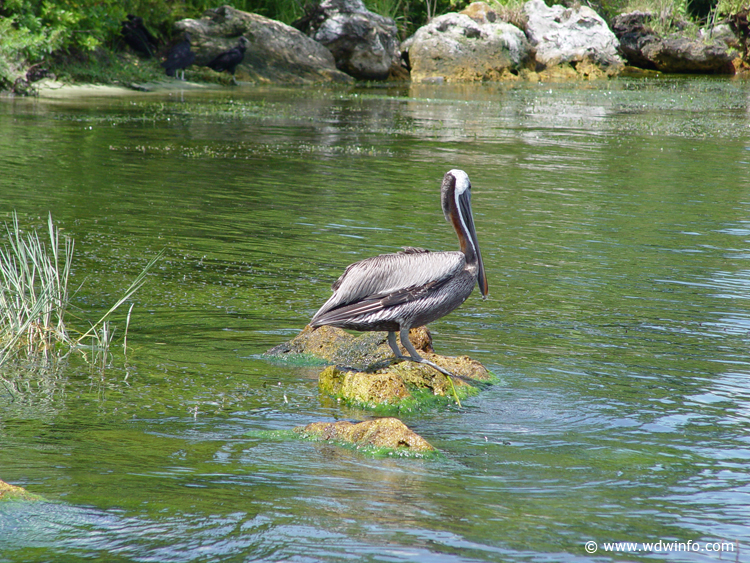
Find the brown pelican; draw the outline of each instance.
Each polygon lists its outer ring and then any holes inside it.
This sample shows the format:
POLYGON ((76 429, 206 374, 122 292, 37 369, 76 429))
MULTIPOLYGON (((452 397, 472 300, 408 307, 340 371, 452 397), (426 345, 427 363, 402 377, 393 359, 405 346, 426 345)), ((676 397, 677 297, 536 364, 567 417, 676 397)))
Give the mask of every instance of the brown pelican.
POLYGON ((341 277, 332 285, 333 295, 316 313, 309 324, 315 328, 325 325, 360 331, 388 331, 388 342, 397 358, 426 364, 451 377, 451 373, 432 362, 421 357, 409 340, 409 329, 426 324, 444 316, 458 307, 468 298, 477 282, 482 295, 486 297, 488 290, 483 263, 477 240, 470 203, 470 179, 464 171, 455 169, 445 173, 441 188, 442 208, 446 219, 453 224, 459 239, 460 251, 448 252, 432 252, 419 248, 406 247, 398 253, 375 256, 349 265, 341 277), (401 355, 396 339, 397 330, 402 344, 410 356, 401 355))

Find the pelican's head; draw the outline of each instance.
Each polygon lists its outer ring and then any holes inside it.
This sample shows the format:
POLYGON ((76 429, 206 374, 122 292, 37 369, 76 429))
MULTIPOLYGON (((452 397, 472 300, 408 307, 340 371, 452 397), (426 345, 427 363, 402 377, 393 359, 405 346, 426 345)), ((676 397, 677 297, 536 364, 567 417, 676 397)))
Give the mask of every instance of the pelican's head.
POLYGON ((471 207, 471 185, 468 175, 462 170, 454 169, 447 172, 444 177, 441 188, 441 202, 446 219, 453 224, 459 239, 461 250, 466 256, 467 265, 477 267, 477 279, 481 293, 486 297, 488 293, 488 285, 486 279, 483 262, 478 244, 471 207))

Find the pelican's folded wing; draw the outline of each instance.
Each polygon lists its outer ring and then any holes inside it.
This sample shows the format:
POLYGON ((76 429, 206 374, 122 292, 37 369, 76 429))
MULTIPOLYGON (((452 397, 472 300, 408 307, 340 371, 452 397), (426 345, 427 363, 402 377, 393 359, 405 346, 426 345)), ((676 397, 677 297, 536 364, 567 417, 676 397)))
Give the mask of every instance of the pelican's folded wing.
POLYGON ((410 248, 396 254, 386 254, 366 259, 348 266, 344 273, 333 285, 334 294, 320 309, 312 319, 311 324, 317 326, 333 322, 334 317, 364 314, 406 302, 417 297, 426 290, 454 276, 465 267, 465 255, 461 252, 431 252, 410 248))

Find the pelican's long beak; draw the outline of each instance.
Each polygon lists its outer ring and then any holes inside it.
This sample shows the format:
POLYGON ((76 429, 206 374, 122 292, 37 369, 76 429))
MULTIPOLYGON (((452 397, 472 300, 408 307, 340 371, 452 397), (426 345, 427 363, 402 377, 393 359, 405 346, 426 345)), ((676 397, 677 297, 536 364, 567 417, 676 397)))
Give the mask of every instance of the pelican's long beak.
POLYGON ((478 243, 471 207, 470 197, 472 192, 468 189, 459 194, 457 198, 460 221, 464 228, 466 240, 461 241, 462 249, 467 256, 467 262, 475 261, 477 268, 477 278, 480 291, 485 298, 488 294, 488 287, 482 258, 478 243))

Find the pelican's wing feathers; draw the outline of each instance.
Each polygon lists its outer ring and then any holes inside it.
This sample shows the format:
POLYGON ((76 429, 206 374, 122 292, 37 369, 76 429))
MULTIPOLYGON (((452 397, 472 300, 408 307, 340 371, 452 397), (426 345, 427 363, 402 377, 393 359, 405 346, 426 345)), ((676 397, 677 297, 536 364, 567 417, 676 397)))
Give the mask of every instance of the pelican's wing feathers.
POLYGON ((334 321, 338 309, 342 315, 351 316, 372 312, 416 299, 426 291, 451 278, 465 268, 465 255, 461 252, 430 252, 423 249, 407 247, 402 252, 375 256, 350 265, 332 287, 334 293, 315 315, 310 323, 314 326, 334 321))

